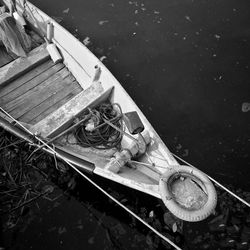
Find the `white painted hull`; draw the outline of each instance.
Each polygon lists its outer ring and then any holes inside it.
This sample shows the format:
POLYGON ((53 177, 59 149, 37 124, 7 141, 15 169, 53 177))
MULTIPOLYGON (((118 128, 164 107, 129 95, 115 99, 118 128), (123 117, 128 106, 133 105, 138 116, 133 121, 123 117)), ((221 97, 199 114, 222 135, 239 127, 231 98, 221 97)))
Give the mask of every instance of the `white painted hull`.
MULTIPOLYGON (((99 81, 102 83, 104 90, 108 90, 112 85, 114 88, 112 98, 112 102, 117 102, 121 105, 123 113, 124 112, 136 111, 139 115, 145 128, 149 132, 153 142, 150 144, 153 144, 148 147, 147 154, 140 160, 149 164, 154 163, 157 174, 149 168, 142 165, 137 167, 134 175, 132 170, 126 174, 117 174, 95 164, 94 173, 103 177, 127 186, 134 189, 147 193, 160 199, 159 187, 158 183, 162 172, 163 174, 169 167, 178 165, 178 162, 174 158, 164 143, 149 122, 135 103, 116 79, 99 59, 84 45, 65 29, 54 20, 30 3, 27 3, 28 7, 25 12, 27 14, 26 18, 45 35, 47 30, 47 22, 52 23, 53 27, 53 33, 52 40, 58 48, 63 58, 63 62, 72 73, 83 88, 84 90, 90 86, 95 75, 95 66, 98 65, 102 70, 99 81), (141 173, 141 177, 136 178, 131 176, 139 176, 141 173), (28 14, 31 10, 33 15, 28 14), (33 20, 35 16, 36 22, 33 20), (163 166, 158 168, 157 166, 163 166)), ((18 5, 19 12, 22 12, 22 6, 18 5)))

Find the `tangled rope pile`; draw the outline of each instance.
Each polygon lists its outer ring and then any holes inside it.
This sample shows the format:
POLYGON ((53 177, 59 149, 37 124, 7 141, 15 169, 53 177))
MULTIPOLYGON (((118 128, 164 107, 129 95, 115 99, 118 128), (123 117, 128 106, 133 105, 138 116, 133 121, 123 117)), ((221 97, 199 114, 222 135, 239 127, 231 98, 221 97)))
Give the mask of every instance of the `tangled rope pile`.
POLYGON ((122 115, 122 111, 120 105, 116 103, 113 104, 109 103, 103 103, 95 109, 88 109, 91 116, 84 125, 77 128, 75 132, 75 136, 77 140, 77 144, 78 144, 84 147, 92 147, 98 149, 110 149, 115 147, 119 147, 122 137, 122 133, 117 130, 106 123, 105 124, 105 120, 110 122, 118 128, 123 130, 122 115))

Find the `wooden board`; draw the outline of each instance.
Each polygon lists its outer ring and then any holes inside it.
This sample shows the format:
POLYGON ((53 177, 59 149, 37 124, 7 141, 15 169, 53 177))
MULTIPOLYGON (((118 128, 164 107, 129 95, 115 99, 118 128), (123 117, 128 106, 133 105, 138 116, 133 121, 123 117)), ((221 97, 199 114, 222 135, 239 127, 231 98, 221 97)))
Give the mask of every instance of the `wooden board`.
POLYGON ((6 84, 22 75, 43 62, 49 58, 49 54, 46 48, 45 49, 45 45, 41 45, 33 50, 28 54, 28 57, 19 57, 19 58, 4 66, 0 68, 0 87, 5 85, 6 84))
POLYGON ((29 89, 29 90, 22 95, 6 103, 2 103, 2 105, 7 111, 11 111, 15 109, 19 106, 26 103, 28 104, 31 99, 31 97, 32 95, 41 93, 42 90, 48 86, 54 84, 54 82, 58 81, 58 82, 63 78, 67 77, 69 74, 68 70, 65 68, 63 68, 63 69, 53 75, 49 78, 44 81, 42 81, 39 85, 34 88, 29 89))
POLYGON ((47 60, 49 61, 46 61, 40 65, 39 65, 35 68, 21 76, 17 79, 11 82, 11 84, 8 84, 0 88, 0 96, 1 98, 18 88, 27 82, 31 80, 40 74, 53 66, 54 64, 51 60, 47 60))
MULTIPOLYGON (((58 64, 54 65, 52 61, 47 61, 46 63, 41 65, 41 66, 36 68, 17 79, 6 86, 4 93, 8 92, 7 93, 7 94, 1 96, 0 105, 4 105, 4 106, 14 100, 18 101, 17 100, 17 98, 23 98, 22 96, 26 93, 30 94, 36 87, 64 68, 65 66, 62 64, 58 64)), ((3 94, 2 91, 0 93, 3 94)))
POLYGON ((44 137, 50 136, 54 136, 70 124, 76 115, 78 115, 88 107, 91 105, 96 104, 101 100, 106 99, 110 94, 113 88, 112 87, 105 92, 101 84, 101 83, 94 82, 90 87, 83 91, 73 98, 63 106, 38 123, 31 127, 31 131, 39 133, 44 137))
POLYGON ((82 89, 79 84, 75 81, 71 81, 71 83, 66 85, 62 83, 59 89, 58 87, 55 92, 51 93, 46 99, 36 106, 35 106, 27 112, 19 117, 16 117, 21 121, 23 121, 27 123, 31 123, 32 120, 34 125, 34 121, 38 121, 40 119, 44 118, 49 114, 57 109, 64 104, 71 98, 82 91, 82 89))
POLYGON ((49 96, 53 94, 58 88, 63 88, 67 84, 71 84, 71 82, 75 79, 71 76, 72 77, 66 77, 70 75, 69 74, 68 70, 64 67, 62 70, 58 72, 48 79, 43 82, 35 88, 31 89, 21 96, 8 103, 3 106, 7 112, 8 112, 15 117, 19 117, 26 112, 43 101, 49 96))
MULTIPOLYGON (((36 112, 34 112, 35 114, 33 118, 30 114, 30 118, 27 121, 28 123, 33 125, 37 123, 59 108, 71 99, 82 91, 82 89, 79 84, 76 89, 71 89, 71 92, 69 93, 64 97, 60 100, 54 103, 55 104, 51 103, 51 104, 47 109, 40 113, 38 112, 41 110, 39 110, 36 112)), ((23 118, 21 117, 20 119, 22 120, 23 118)), ((39 107, 38 107, 39 109, 41 108, 39 107)), ((68 91, 63 91, 66 92, 68 91)))

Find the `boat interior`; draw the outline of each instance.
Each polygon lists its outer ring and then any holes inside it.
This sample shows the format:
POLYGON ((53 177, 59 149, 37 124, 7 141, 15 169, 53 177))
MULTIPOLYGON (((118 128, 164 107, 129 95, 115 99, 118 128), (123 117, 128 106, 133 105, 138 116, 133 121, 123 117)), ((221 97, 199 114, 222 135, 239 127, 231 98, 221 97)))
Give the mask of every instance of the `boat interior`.
POLYGON ((34 44, 34 48, 28 53, 27 57, 18 57, 14 58, 8 54, 4 46, 1 46, 1 53, 7 56, 1 57, 1 66, 0 70, 1 80, 0 84, 1 88, 0 95, 0 106, 16 119, 27 124, 35 124, 64 104, 70 99, 82 91, 82 87, 78 83, 63 63, 54 64, 50 57, 42 38, 32 31, 34 44))
MULTIPOLYGON (((52 139, 59 135, 82 117, 86 111, 103 103, 116 101, 114 97, 115 89, 114 85, 105 86, 98 80, 100 72, 96 69, 97 74, 91 84, 88 81, 85 87, 83 83, 79 83, 71 72, 64 60, 58 63, 53 62, 47 49, 44 39, 34 30, 29 28, 28 33, 32 40, 32 49, 27 55, 27 57, 14 57, 8 53, 2 45, 0 47, 1 55, 0 66, 0 107, 32 132, 47 140, 52 139)), ((164 150, 160 153, 158 137, 151 133, 150 149, 146 153, 140 156, 140 162, 144 162, 147 165, 125 164, 114 171, 109 171, 106 167, 116 152, 120 150, 116 147, 109 149, 96 149, 92 147, 83 147, 77 143, 74 133, 71 132, 53 141, 58 149, 78 159, 94 164, 96 173, 105 177, 135 188, 153 195, 160 198, 158 188, 159 176, 167 169, 161 170, 154 167, 153 164, 169 166, 167 160, 163 157, 164 150)), ((125 97, 121 96, 122 108, 129 109, 133 108, 133 104, 124 102, 125 97)), ((0 115, 11 122, 14 122, 5 114, 0 111, 0 115)))
MULTIPOLYGON (((101 62, 81 43, 72 35, 52 19, 29 3, 34 12, 26 17, 29 25, 25 29, 31 40, 31 48, 25 57, 19 57, 7 52, 4 46, 0 42, 0 117, 5 122, 25 131, 33 138, 38 149, 42 149, 87 172, 96 174, 129 187, 146 193, 158 198, 162 198, 169 200, 167 195, 159 190, 159 182, 165 191, 165 175, 181 167, 141 111, 121 85, 101 62), (53 38, 48 45, 46 28, 53 22, 53 38), (52 51, 48 48, 52 44, 62 58, 55 62, 52 51), (34 25, 34 14, 36 19, 34 25), (42 27, 39 32, 38 27, 42 27)), ((193 184, 195 188, 200 190, 199 185, 193 184)), ((212 206, 216 203, 214 198, 212 206)))

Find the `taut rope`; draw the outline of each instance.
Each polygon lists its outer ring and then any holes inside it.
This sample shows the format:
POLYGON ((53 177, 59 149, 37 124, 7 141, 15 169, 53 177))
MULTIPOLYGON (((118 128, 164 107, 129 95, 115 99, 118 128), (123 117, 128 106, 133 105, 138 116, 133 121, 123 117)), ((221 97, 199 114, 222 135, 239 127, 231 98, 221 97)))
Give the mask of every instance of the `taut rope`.
MULTIPOLYGON (((237 195, 228 189, 224 186, 208 175, 206 174, 208 178, 221 188, 228 192, 230 194, 237 199, 243 203, 247 206, 250 207, 250 204, 243 199, 241 198, 237 195)), ((191 167, 195 167, 178 156, 173 153, 172 154, 172 155, 184 163, 191 167)))
POLYGON ((131 215, 143 224, 152 231, 158 236, 165 241, 178 250, 183 250, 154 228, 151 226, 141 218, 128 208, 112 196, 97 184, 79 170, 64 157, 58 153, 50 146, 40 138, 38 137, 30 131, 18 121, 4 110, 0 106, 0 110, 8 116, 28 133, 34 137, 46 147, 50 150, 56 155, 58 156, 71 167, 85 179, 89 182, 99 190, 105 195, 130 214, 131 215))

